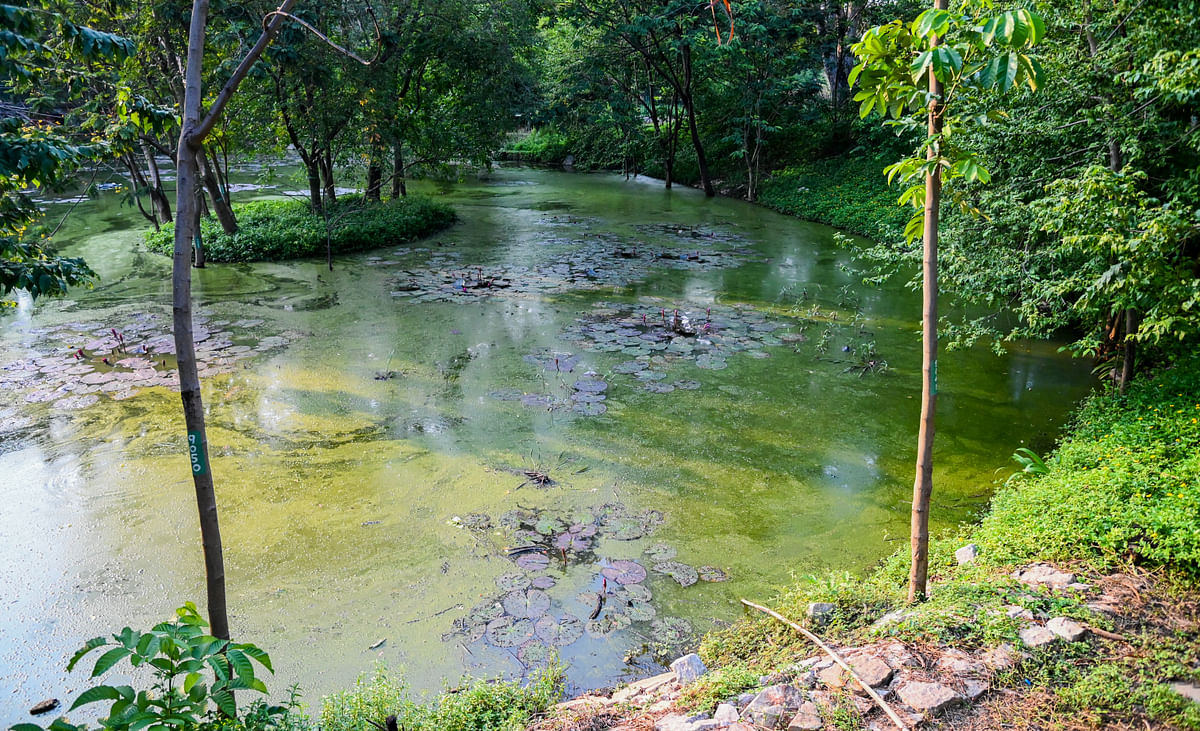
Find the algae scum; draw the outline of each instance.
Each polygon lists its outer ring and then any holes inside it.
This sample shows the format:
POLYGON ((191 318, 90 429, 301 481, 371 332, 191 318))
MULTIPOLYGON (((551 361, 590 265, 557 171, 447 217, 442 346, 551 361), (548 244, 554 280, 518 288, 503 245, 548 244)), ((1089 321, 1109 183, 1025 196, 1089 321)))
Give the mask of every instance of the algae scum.
MULTIPOLYGON (((737 596, 763 598, 795 576, 829 568, 861 570, 902 543, 906 535, 919 388, 918 298, 900 287, 862 288, 830 231, 740 203, 613 177, 502 169, 490 178, 442 190, 463 219, 441 235, 404 248, 339 259, 331 273, 319 262, 218 266, 194 273, 212 468, 221 506, 233 632, 270 650, 278 671, 272 689, 299 681, 310 698, 341 688, 379 661, 403 670, 416 688, 435 689, 465 673, 521 677, 558 655, 578 688, 608 685, 669 660, 715 622, 737 617, 737 596)), ((203 598, 203 568, 174 374, 169 327, 168 261, 140 250, 133 212, 104 198, 82 203, 64 233, 70 254, 84 256, 103 277, 96 289, 6 314, 0 345, 0 546, 0 666, 14 691, 0 697, 7 722, 44 696, 68 696, 84 682, 62 672, 67 658, 87 637, 128 624, 149 627, 186 599, 203 598)), ((1017 446, 1047 447, 1066 411, 1087 386, 1087 373, 1044 343, 1011 348, 1002 358, 975 350, 942 356, 934 529, 972 517, 1017 446)))

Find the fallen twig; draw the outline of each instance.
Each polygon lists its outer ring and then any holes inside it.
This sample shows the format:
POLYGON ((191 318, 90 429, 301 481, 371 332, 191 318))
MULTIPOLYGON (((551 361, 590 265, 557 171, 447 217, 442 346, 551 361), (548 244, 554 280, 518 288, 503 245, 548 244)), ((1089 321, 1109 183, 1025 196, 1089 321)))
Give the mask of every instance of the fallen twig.
POLYGON ((866 683, 862 679, 845 660, 813 633, 798 624, 763 606, 755 604, 745 599, 740 599, 742 604, 765 613, 779 621, 798 631, 813 642, 843 668, 864 690, 888 716, 900 731, 909 731, 908 727, 899 716, 883 699, 879 694, 866 683))
POLYGON ((1100 637, 1116 641, 1127 641, 1126 637, 1120 634, 1111 632, 1088 625, 1084 625, 1091 633, 1100 637))

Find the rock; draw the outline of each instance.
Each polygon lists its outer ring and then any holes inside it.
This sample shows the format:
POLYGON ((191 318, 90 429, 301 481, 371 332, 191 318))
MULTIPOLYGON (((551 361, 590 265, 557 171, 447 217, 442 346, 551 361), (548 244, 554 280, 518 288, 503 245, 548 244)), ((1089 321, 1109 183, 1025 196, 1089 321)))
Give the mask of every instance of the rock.
POLYGON ((656 702, 646 707, 645 710, 650 713, 658 713, 671 710, 674 706, 674 699, 667 698, 656 702))
POLYGON ((965 652, 956 649, 952 649, 945 652, 938 660, 935 666, 937 670, 943 673, 960 676, 970 675, 975 676, 982 676, 987 674, 987 669, 984 663, 973 658, 965 652))
POLYGON ((1071 619, 1064 617, 1055 617, 1046 622, 1046 628, 1062 639, 1071 642, 1076 642, 1080 640, 1087 634, 1088 630, 1081 624, 1071 619))
MULTIPOLYGON (((872 656, 861 657, 848 659, 850 665, 863 681, 873 688, 886 685, 893 675, 893 669, 886 663, 872 656)), ((858 693, 866 693, 844 670, 841 666, 835 665, 821 672, 817 677, 828 686, 836 689, 849 688, 858 693)))
POLYGON ((805 700, 803 693, 798 689, 792 686, 784 684, 778 684, 766 688, 759 692, 742 713, 742 717, 752 723, 770 729, 777 729, 787 716, 797 711, 805 700))
POLYGON ((693 727, 688 717, 681 714, 675 713, 661 718, 656 721, 654 727, 655 731, 692 731, 693 727))
POLYGON ((824 724, 816 705, 809 701, 807 701, 800 706, 798 711, 788 724, 787 731, 815 731, 822 728, 824 724))
POLYGON ((713 716, 713 720, 726 724, 731 724, 739 720, 739 714, 737 709, 732 705, 725 703, 717 705, 713 716))
POLYGON ((675 680, 675 673, 667 672, 637 681, 613 693, 612 701, 616 703, 626 702, 643 693, 650 693, 675 680))
POLYGON ((1005 614, 1010 618, 1031 621, 1034 619, 1032 612, 1027 608, 1016 605, 1004 606, 1005 614))
POLYGON ((736 703, 737 708, 742 712, 754 699, 757 694, 748 692, 740 694, 737 698, 736 703))
POLYGON ((959 565, 963 565, 971 562, 980 554, 977 545, 973 544, 968 544, 956 550, 955 555, 956 560, 959 565))
POLYGON ((30 714, 35 715, 41 715, 55 710, 60 704, 59 700, 55 698, 51 698, 42 701, 34 705, 29 711, 30 714))
POLYGON ((989 690, 990 686, 988 682, 981 679, 970 677, 964 677, 962 681, 964 688, 963 693, 966 698, 972 702, 989 690))
POLYGON ((899 623, 915 614, 898 609, 887 613, 878 618, 872 625, 872 630, 880 630, 892 624, 899 623))
POLYGON ((1016 666, 1024 659, 1010 643, 1003 643, 985 653, 981 657, 982 661, 991 669, 997 671, 1004 671, 1016 666))
POLYGON ((896 689, 897 694, 902 702, 918 712, 936 714, 964 700, 963 696, 949 687, 939 683, 933 682, 909 681, 896 689))
POLYGON ((1047 628, 1038 625, 1034 625, 1024 628, 1019 632, 1019 636, 1023 644, 1032 649, 1036 649, 1044 647, 1058 641, 1058 636, 1047 628))
POLYGON ((592 712, 613 704, 611 699, 595 696, 582 696, 557 704, 555 708, 564 711, 592 712))
POLYGON ((699 655, 692 653, 679 658, 672 662, 670 666, 675 678, 681 686, 685 686, 693 682, 698 679, 706 673, 707 669, 699 655))
POLYGON ((1200 685, 1193 683, 1189 683, 1177 681, 1169 684, 1171 690, 1180 695, 1195 703, 1200 704, 1200 685))
POLYGON ((1047 564, 1035 564, 1015 572, 1012 577, 1022 583, 1032 586, 1046 586, 1058 589, 1064 589, 1075 582, 1075 575, 1061 571, 1047 564))
POLYGON ((837 608, 835 604, 827 602, 814 602, 807 605, 807 614, 813 624, 820 625, 826 624, 832 620, 833 615, 837 608))
POLYGON ((1081 592, 1089 590, 1092 586, 1090 584, 1079 582, 1075 582, 1070 584, 1069 584, 1067 588, 1072 590, 1081 592))

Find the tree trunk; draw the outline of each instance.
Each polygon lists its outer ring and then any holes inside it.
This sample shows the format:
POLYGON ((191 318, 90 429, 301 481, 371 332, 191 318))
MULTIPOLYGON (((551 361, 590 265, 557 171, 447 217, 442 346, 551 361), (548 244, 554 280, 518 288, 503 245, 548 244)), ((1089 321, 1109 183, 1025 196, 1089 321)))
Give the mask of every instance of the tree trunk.
POLYGON ((373 142, 368 167, 365 194, 366 199, 375 202, 380 202, 383 180, 383 172, 381 159, 383 152, 377 138, 373 142))
POLYGON ((234 213, 217 177, 214 173, 205 149, 201 147, 197 153, 197 160, 204 185, 212 201, 212 208, 225 234, 230 235, 237 234, 238 226, 234 213))
POLYGON ((198 213, 196 203, 197 157, 201 140, 191 139, 198 125, 201 101, 201 69, 208 8, 208 0, 194 0, 190 25, 184 106, 177 160, 177 191, 172 284, 173 296, 173 325, 187 442, 199 516, 206 573, 207 601, 211 634, 224 640, 230 637, 227 613, 223 553, 213 479, 209 463, 205 421, 194 347, 191 299, 191 257, 198 213))
MULTIPOLYGON (((933 461, 937 384, 937 359, 938 233, 941 186, 940 168, 936 166, 926 177, 923 242, 922 392, 920 423, 911 520, 911 566, 907 599, 910 603, 923 599, 927 591, 929 527, 928 516, 933 484, 933 461)), ((930 73, 930 89, 931 99, 928 121, 929 138, 938 138, 942 129, 941 104, 942 86, 934 75, 930 73)), ((927 159, 936 159, 940 154, 940 139, 927 151, 927 159)), ((935 0, 934 8, 943 10, 947 8, 947 0, 935 0)), ((938 47, 941 39, 935 37, 931 46, 938 47)))
POLYGON ((193 268, 205 268, 206 264, 206 256, 202 230, 201 212, 200 208, 204 198, 204 193, 202 188, 197 186, 195 193, 197 201, 197 206, 195 214, 193 249, 193 268))
MULTIPOLYGON (((197 501, 206 574, 207 605, 211 635, 223 639, 229 639, 222 543, 206 433, 205 420, 193 338, 190 256, 197 223, 196 213, 197 157, 204 140, 232 95, 279 28, 285 16, 276 14, 268 21, 258 41, 238 66, 212 103, 207 116, 201 121, 200 110, 202 102, 201 77, 209 0, 194 0, 190 19, 184 100, 181 109, 181 131, 177 152, 176 211, 172 277, 173 329, 190 464, 197 501)), ((297 0, 284 0, 277 10, 281 13, 289 12, 297 0)))
POLYGON ((1139 324, 1136 312, 1131 308, 1125 310, 1125 332, 1123 340, 1123 352, 1122 367, 1119 380, 1119 393, 1124 394, 1128 385, 1134 376, 1135 369, 1136 345, 1135 335, 1139 324))
POLYGON ((133 189, 133 199, 141 215, 153 224, 157 232, 160 228, 160 222, 153 208, 149 211, 143 206, 141 192, 145 191, 150 195, 149 186, 141 171, 132 152, 120 155, 121 161, 125 164, 130 176, 133 189))
POLYGON ((687 93, 680 93, 680 99, 687 113, 689 131, 696 155, 701 187, 707 197, 712 197, 716 195, 710 176, 703 144, 698 129, 693 99, 690 88, 691 84, 691 58, 690 49, 685 46, 683 50, 685 83, 689 86, 687 93))
POLYGON ((327 148, 322 152, 318 154, 319 164, 322 180, 324 202, 328 205, 336 202, 336 189, 331 150, 327 148))
POLYGON ((142 145, 143 154, 146 158, 150 175, 150 195, 155 208, 158 219, 164 224, 169 223, 173 220, 170 203, 163 189, 161 175, 157 162, 155 151, 143 140, 142 145))
POLYGON ((393 154, 393 173, 391 195, 392 199, 407 196, 405 172, 405 167, 401 142, 397 142, 394 147, 393 154))

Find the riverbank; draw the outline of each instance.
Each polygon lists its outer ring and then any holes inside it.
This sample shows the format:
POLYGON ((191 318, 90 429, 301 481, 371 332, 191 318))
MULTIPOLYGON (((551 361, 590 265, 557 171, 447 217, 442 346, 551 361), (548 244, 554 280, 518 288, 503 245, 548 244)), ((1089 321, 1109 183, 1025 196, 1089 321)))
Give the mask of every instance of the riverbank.
MULTIPOLYGON (((908 550, 901 550, 863 578, 843 574, 806 578, 769 603, 782 615, 805 624, 832 645, 907 723, 952 728, 1200 728, 1200 589, 1200 379, 1193 360, 1136 383, 1127 395, 1101 394, 1086 400, 1053 456, 1035 461, 999 488, 983 521, 932 542, 930 600, 914 607, 904 604, 908 550)), ((698 653, 711 671, 683 690, 671 676, 661 679, 656 690, 574 701, 534 729, 724 729, 711 716, 752 722, 751 728, 891 728, 885 713, 800 633, 760 613, 750 612, 741 622, 705 637, 698 653)))
MULTIPOLYGON (((362 195, 344 195, 335 203, 327 205, 323 213, 314 213, 306 201, 292 200, 255 201, 233 206, 240 230, 231 235, 225 233, 214 217, 202 218, 201 231, 207 260, 214 262, 276 261, 324 256, 328 247, 334 255, 404 244, 446 228, 456 220, 454 210, 448 205, 424 196, 411 196, 380 202, 367 201, 362 195)), ((153 251, 169 255, 173 249, 173 228, 168 226, 145 234, 146 245, 153 251)))

